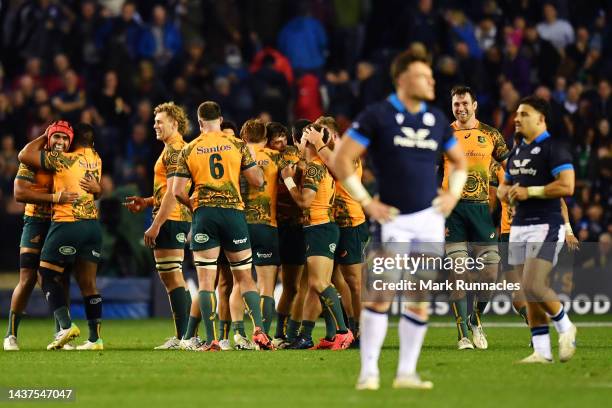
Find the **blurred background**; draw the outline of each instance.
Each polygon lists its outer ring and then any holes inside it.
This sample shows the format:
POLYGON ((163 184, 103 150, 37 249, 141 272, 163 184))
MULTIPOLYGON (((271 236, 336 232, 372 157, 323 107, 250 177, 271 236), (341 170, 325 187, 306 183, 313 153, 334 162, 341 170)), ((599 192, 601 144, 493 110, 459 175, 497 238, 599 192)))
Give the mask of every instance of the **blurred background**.
MULTIPOLYGON (((473 87, 479 103, 478 118, 500 130, 509 143, 513 135, 513 114, 521 97, 534 93, 550 101, 552 136, 571 145, 577 177, 576 195, 568 201, 573 229, 580 240, 610 246, 612 207, 612 140, 609 127, 612 116, 612 0, 308 0, 158 0, 12 0, 0 2, 0 222, 5 232, 0 235, 0 309, 4 314, 7 292, 14 286, 23 206, 13 200, 13 182, 18 164, 17 153, 24 144, 41 134, 51 121, 61 118, 93 124, 97 133, 96 147, 104 162, 104 196, 99 202, 104 233, 103 260, 99 274, 111 280, 116 276, 139 282, 138 294, 156 282, 150 251, 143 246, 142 233, 150 222, 150 214, 131 216, 120 206, 124 196, 135 194, 150 196, 152 189, 152 166, 164 146, 154 139, 152 111, 156 104, 171 100, 185 108, 192 121, 187 140, 197 136, 196 106, 209 98, 221 104, 224 118, 240 125, 252 116, 288 124, 299 118, 315 119, 322 114, 333 115, 344 130, 363 106, 383 98, 393 90, 388 75, 391 58, 406 48, 429 55, 436 78, 436 104, 451 117, 449 90, 458 83, 473 87)), ((150 312, 152 303, 149 297, 140 306, 150 312)), ((372 181, 371 171, 365 171, 365 182, 372 181)))

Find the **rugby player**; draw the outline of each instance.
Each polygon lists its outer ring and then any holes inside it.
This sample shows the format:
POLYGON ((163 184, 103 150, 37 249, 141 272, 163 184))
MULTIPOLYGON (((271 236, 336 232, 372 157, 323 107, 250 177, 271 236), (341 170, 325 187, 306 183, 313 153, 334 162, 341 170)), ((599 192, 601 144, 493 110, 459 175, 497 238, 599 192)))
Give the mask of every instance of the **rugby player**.
MULTIPOLYGON (((424 57, 405 52, 395 57, 390 71, 396 91, 385 100, 367 107, 357 118, 342 140, 334 159, 334 169, 348 193, 359 202, 369 216, 381 224, 381 242, 408 242, 415 241, 435 243, 435 255, 442 256, 444 239, 444 217, 450 213, 460 198, 467 176, 465 158, 443 113, 425 102, 435 98, 432 70, 424 57), (380 200, 371 198, 355 171, 355 162, 367 149, 377 171, 380 200), (449 178, 449 191, 437 190, 436 173, 437 156, 444 150, 455 168, 449 178)), ((427 326, 429 304, 424 302, 408 302, 404 306, 399 325, 400 347, 399 364, 393 386, 397 388, 429 389, 433 387, 431 381, 422 381, 416 372, 416 367, 427 326)), ((389 301, 382 300, 373 302, 365 302, 361 315, 361 370, 356 388, 360 390, 375 390, 379 388, 379 374, 378 361, 387 330, 389 301)))
POLYGON ((525 363, 551 363, 553 359, 549 333, 548 316, 552 319, 555 328, 559 334, 559 361, 564 362, 569 361, 575 353, 577 328, 570 320, 553 289, 549 287, 548 279, 564 240, 565 234, 559 198, 573 195, 575 178, 571 155, 567 149, 553 138, 547 130, 546 120, 549 110, 548 102, 531 95, 521 100, 514 121, 516 131, 523 140, 509 156, 505 180, 498 190, 499 198, 517 206, 510 231, 509 263, 522 273, 522 286, 527 298, 528 323, 531 329, 534 352, 520 362, 525 363))
MULTIPOLYGON (((40 251, 43 245, 51 220, 51 206, 56 199, 61 204, 74 202, 78 195, 74 192, 62 192, 54 197, 52 190, 53 174, 42 170, 32 168, 20 163, 14 183, 14 196, 17 201, 26 203, 24 211, 24 224, 20 242, 20 270, 19 281, 12 293, 7 332, 4 341, 3 347, 5 351, 19 351, 17 339, 19 325, 31 294, 36 284, 36 275, 40 259, 40 251)), ((64 124, 55 122, 46 131, 48 139, 46 149, 59 152, 67 151, 72 140, 68 131, 64 128, 64 124)), ((64 290, 68 290, 69 280, 63 279, 64 290)), ((56 332, 60 331, 56 326, 56 332)))
POLYGON ((263 172, 256 164, 251 153, 245 143, 222 132, 220 126, 222 119, 220 107, 215 102, 207 101, 198 106, 198 119, 202 134, 183 148, 180 157, 173 189, 174 194, 180 202, 190 207, 194 213, 192 225, 192 240, 191 245, 199 281, 199 302, 208 340, 200 350, 205 351, 215 351, 220 350, 215 327, 216 297, 214 286, 217 269, 217 261, 222 247, 229 261, 233 275, 240 288, 241 293, 254 326, 253 341, 264 349, 272 348, 271 342, 262 329, 263 324, 259 305, 260 299, 256 285, 251 276, 252 256, 247 224, 244 214, 244 208, 239 187, 239 175, 242 173, 250 184, 261 187, 264 183, 263 172), (192 179, 195 187, 191 203, 186 187, 189 179, 192 179))
MULTIPOLYGON (((332 209, 335 193, 335 183, 334 179, 311 143, 306 142, 304 149, 306 164, 301 187, 298 188, 293 178, 296 165, 285 166, 281 171, 284 183, 295 202, 303 211, 303 228, 306 247, 306 262, 308 273, 308 290, 304 301, 301 333, 290 348, 299 349, 313 348, 312 332, 320 312, 317 302, 330 316, 326 321, 326 340, 333 344, 328 348, 345 349, 349 347, 354 338, 352 332, 347 328, 337 290, 331 284, 334 254, 338 243, 339 231, 333 219, 332 209)), ((313 129, 324 132, 323 142, 328 143, 331 134, 319 125, 312 124, 313 129)), ((305 140, 302 135, 302 144, 305 140)))
MULTIPOLYGON (((48 137, 43 136, 27 144, 19 154, 19 160, 26 165, 53 172, 53 193, 60 194, 64 191, 73 191, 79 195, 72 203, 58 203, 53 206, 52 221, 41 253, 39 271, 41 286, 55 318, 59 321, 61 329, 46 349, 61 349, 66 343, 80 335, 80 329, 71 321, 66 303, 66 294, 61 282, 67 264, 74 262, 74 273, 84 298, 85 312, 89 328, 89 339, 76 350, 103 350, 103 342, 100 336, 102 309, 102 299, 96 287, 95 277, 100 256, 102 238, 94 194, 89 193, 83 188, 81 180, 91 178, 100 183, 103 162, 93 148, 94 138, 93 128, 88 125, 81 125, 82 130, 75 134, 73 152, 44 151, 44 147, 48 137)), ((64 122, 65 132, 72 133, 72 128, 64 122)))
MULTIPOLYGON (((496 231, 489 209, 489 188, 491 159, 504 164, 509 152, 504 139, 496 129, 483 123, 475 117, 478 105, 472 90, 465 86, 456 86, 451 90, 452 110, 455 120, 451 125, 457 140, 465 153, 468 166, 468 178, 459 202, 446 221, 446 249, 447 257, 460 261, 465 265, 465 261, 469 256, 469 244, 473 247, 473 259, 480 259, 485 267, 478 272, 480 281, 490 283, 496 281, 500 258, 497 243, 496 231)), ((468 319, 468 302, 465 290, 454 289, 450 294, 451 306, 455 316, 458 331, 456 347, 460 350, 477 348, 488 349, 488 342, 481 324, 481 316, 487 306, 490 295, 489 291, 476 294, 474 309, 468 319), (472 330, 473 345, 468 336, 468 327, 472 330)), ((445 156, 444 163, 443 189, 448 187, 450 161, 445 156)), ((450 274, 453 279, 467 279, 454 271, 450 274)))
MULTIPOLYGON (((133 214, 142 211, 148 207, 153 207, 153 220, 151 225, 144 233, 144 244, 153 249, 157 272, 167 291, 173 316, 175 334, 154 349, 158 350, 179 349, 180 341, 186 333, 191 305, 191 296, 188 290, 183 276, 182 265, 184 258, 184 249, 191 222, 191 211, 184 205, 177 202, 172 190, 176 168, 181 151, 185 143, 182 135, 187 132, 188 123, 186 114, 182 108, 172 102, 167 102, 154 107, 154 128, 157 140, 164 142, 164 147, 154 166, 153 196, 144 198, 136 196, 126 197, 126 206, 133 214)), ((185 187, 189 192, 190 182, 185 187)))
MULTIPOLYGON (((359 318, 361 311, 361 276, 365 253, 369 238, 369 232, 364 213, 359 203, 350 196, 341 183, 336 183, 336 194, 334 202, 334 218, 339 227, 340 233, 339 243, 335 253, 335 261, 334 272, 332 276, 332 282, 339 292, 348 318, 348 325, 355 337, 358 346, 359 326, 359 318)), ((333 173, 333 145, 322 143, 320 132, 309 130, 305 135, 306 139, 314 145, 323 161, 333 173)), ((332 140, 339 140, 339 129, 335 120, 331 117, 319 117, 315 123, 322 124, 332 135, 332 140)), ((363 172, 361 160, 357 159, 355 163, 355 170, 360 179, 363 172)))

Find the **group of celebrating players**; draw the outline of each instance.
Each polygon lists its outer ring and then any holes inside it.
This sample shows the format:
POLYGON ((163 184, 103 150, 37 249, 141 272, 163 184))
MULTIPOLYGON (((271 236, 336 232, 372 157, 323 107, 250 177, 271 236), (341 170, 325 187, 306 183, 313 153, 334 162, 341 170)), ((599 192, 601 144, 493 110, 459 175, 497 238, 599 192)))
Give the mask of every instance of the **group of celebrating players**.
MULTIPOLYGON (((364 110, 341 139, 335 119, 323 116, 312 123, 300 119, 290 131, 280 123, 249 119, 239 131, 223 119, 219 105, 209 100, 200 105, 197 113, 200 135, 188 144, 182 139, 188 128, 186 113, 171 101, 155 107, 154 131, 165 147, 155 165, 152 197, 126 197, 125 206, 133 213, 153 208, 153 222, 144 234, 144 243, 153 249, 158 274, 168 293, 175 329, 174 335, 155 349, 214 351, 231 349, 230 331, 237 350, 268 349, 344 349, 354 346, 361 348, 361 370, 356 389, 379 389, 378 361, 388 324, 389 298, 362 298, 362 271, 369 234, 366 217, 381 224, 380 241, 410 243, 413 253, 423 253, 422 243, 440 244, 427 246, 426 255, 468 258, 470 249, 485 264, 477 279, 481 282, 496 282, 500 261, 508 279, 523 283, 512 302, 531 329, 534 352, 523 363, 553 362, 548 325, 549 317, 559 333, 559 360, 568 361, 575 352, 576 330, 547 281, 564 241, 576 246, 562 198, 573 194, 574 178, 571 155, 548 134, 546 125, 547 103, 532 96, 522 100, 517 112, 515 145, 510 151, 499 131, 476 120, 477 101, 470 88, 458 86, 452 90, 452 110, 456 120, 451 125, 441 111, 426 103, 434 99, 434 79, 427 59, 405 52, 395 58, 390 72, 397 92, 364 110), (372 198, 361 182, 361 157, 367 152, 377 174, 378 197, 372 198), (188 242, 198 279, 198 298, 193 300, 181 271, 188 242), (507 256, 501 257, 490 207, 496 205, 496 195, 501 202, 501 240, 510 243, 507 256), (326 335, 315 344, 312 335, 316 320, 323 315, 326 335), (440 154, 444 154, 442 189, 438 188, 437 171, 440 154), (283 291, 276 306, 273 291, 280 276, 283 291), (252 336, 245 334, 244 313, 252 320, 252 336), (204 324, 205 336, 198 336, 200 322, 204 324), (276 313, 275 334, 270 331, 276 313)), ((90 338, 76 349, 103 350, 100 334, 102 299, 94 282, 102 244, 95 200, 99 194, 102 164, 93 147, 93 130, 89 125, 54 122, 41 137, 26 145, 19 155, 21 165, 15 181, 15 199, 27 203, 20 252, 20 281, 13 294, 4 350, 18 350, 16 330, 37 277, 56 320, 56 334, 48 349, 68 348, 81 331, 70 319, 66 268, 71 269, 83 295, 90 338)), ((399 325, 400 353, 394 388, 432 389, 433 383, 421 380, 415 370, 427 328, 429 302, 404 299, 399 325)), ((476 293, 470 315, 466 292, 456 290, 449 293, 458 331, 458 349, 489 348, 481 320, 491 295, 486 291, 476 293)))

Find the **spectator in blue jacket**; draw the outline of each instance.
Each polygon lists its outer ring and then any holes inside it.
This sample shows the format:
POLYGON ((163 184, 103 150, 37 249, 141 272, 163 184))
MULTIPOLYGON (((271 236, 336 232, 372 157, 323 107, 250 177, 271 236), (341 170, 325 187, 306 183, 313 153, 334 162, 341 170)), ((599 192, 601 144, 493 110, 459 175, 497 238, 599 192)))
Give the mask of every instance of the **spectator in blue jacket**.
POLYGON ((138 50, 141 57, 153 59, 158 67, 165 67, 181 53, 182 47, 182 38, 180 32, 173 22, 168 20, 166 9, 161 5, 156 5, 153 10, 152 17, 152 24, 144 28, 143 33, 140 39, 138 50))

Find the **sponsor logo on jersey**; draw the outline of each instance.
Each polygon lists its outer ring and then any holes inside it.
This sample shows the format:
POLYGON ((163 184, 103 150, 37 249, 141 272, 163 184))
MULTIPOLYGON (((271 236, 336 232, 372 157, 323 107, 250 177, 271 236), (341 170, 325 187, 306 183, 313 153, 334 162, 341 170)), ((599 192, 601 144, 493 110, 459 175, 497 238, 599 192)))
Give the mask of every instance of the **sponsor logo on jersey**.
POLYGON ((177 242, 181 243, 185 243, 186 241, 186 237, 185 233, 180 233, 176 235, 176 238, 177 242))
POLYGON ((404 147, 434 150, 437 150, 438 146, 438 142, 434 140, 426 138, 430 135, 430 129, 419 129, 415 131, 412 127, 402 127, 401 130, 404 136, 396 135, 393 140, 394 141, 394 145, 404 147))
POLYGON ((72 255, 76 254, 76 250, 74 247, 70 246, 63 246, 59 248, 59 252, 63 255, 72 255))
POLYGON ((336 244, 334 243, 330 244, 329 245, 329 249, 331 253, 334 253, 336 249, 336 244))
POLYGON ((209 236, 206 234, 199 233, 194 236, 194 241, 198 243, 205 243, 209 240, 209 236))
POLYGON ((196 150, 196 154, 206 154, 211 153, 222 152, 231 150, 231 145, 220 145, 222 146, 206 147, 197 147, 196 150))
POLYGON ((468 139, 471 135, 471 133, 466 134, 468 135, 464 135, 464 139, 468 139))
POLYGON ((248 239, 248 237, 244 237, 246 238, 238 239, 234 239, 232 240, 234 244, 239 244, 246 243, 248 239))
POLYGON ((92 250, 92 252, 91 252, 94 257, 99 258, 100 256, 100 252, 96 251, 97 250, 92 250))
POLYGON ((93 305, 97 304, 102 302, 102 298, 101 297, 98 297, 90 299, 89 303, 93 305))
POLYGON ((268 253, 264 253, 256 252, 257 257, 260 258, 271 258, 272 256, 272 252, 268 253))

